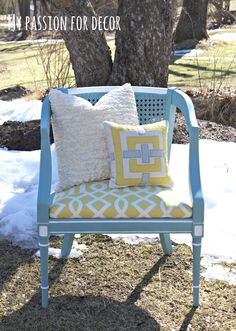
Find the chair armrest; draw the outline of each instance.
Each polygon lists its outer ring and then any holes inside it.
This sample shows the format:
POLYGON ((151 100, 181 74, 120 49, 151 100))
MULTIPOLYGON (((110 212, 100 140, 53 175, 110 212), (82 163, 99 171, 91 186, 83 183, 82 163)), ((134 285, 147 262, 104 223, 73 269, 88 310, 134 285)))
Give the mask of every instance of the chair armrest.
POLYGON ((48 223, 49 217, 50 200, 51 180, 51 175, 52 169, 51 160, 50 137, 50 122, 51 112, 49 99, 47 96, 44 101, 42 106, 41 121, 41 126, 40 130, 41 134, 41 151, 40 162, 39 185, 38 189, 37 210, 37 216, 38 224, 43 224, 48 223))
POLYGON ((181 91, 177 90, 173 90, 172 97, 172 104, 179 108, 184 114, 190 139, 189 150, 189 172, 190 190, 192 195, 193 205, 193 220, 198 223, 202 223, 204 219, 204 201, 202 192, 200 172, 199 155, 199 129, 197 121, 193 104, 189 96, 181 91))

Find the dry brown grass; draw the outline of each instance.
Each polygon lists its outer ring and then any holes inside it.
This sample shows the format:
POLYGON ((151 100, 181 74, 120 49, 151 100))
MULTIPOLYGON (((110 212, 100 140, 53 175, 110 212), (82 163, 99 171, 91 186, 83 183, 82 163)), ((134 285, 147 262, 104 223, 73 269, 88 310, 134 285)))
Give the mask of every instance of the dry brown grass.
POLYGON ((236 92, 232 89, 227 90, 222 88, 221 90, 208 90, 205 92, 187 91, 187 93, 191 97, 196 110, 196 114, 199 119, 206 120, 227 126, 230 126, 236 128, 236 92))
MULTIPOLYGON (((0 330, 77 330, 81 331, 128 330, 165 330, 189 330, 204 331, 231 330, 235 327, 236 309, 236 291, 234 287, 222 282, 206 282, 202 277, 201 284, 201 306, 197 309, 191 308, 191 249, 185 245, 175 245, 173 256, 164 258, 160 245, 141 244, 137 245, 129 245, 122 242, 113 243, 108 236, 84 236, 77 241, 86 244, 89 248, 80 259, 58 260, 50 257, 50 297, 48 310, 42 309, 40 305, 39 278, 39 258, 32 258, 33 251, 12 247, 8 242, 1 242, 0 249, 0 286, 1 290, 0 303, 0 330)), ((59 247, 61 240, 55 237, 51 239, 51 245, 59 247)))
POLYGON ((209 120, 209 121, 218 123, 223 125, 230 126, 236 128, 236 97, 217 97, 219 96, 209 94, 207 98, 203 98, 204 106, 205 109, 199 112, 198 116, 200 119, 209 120))

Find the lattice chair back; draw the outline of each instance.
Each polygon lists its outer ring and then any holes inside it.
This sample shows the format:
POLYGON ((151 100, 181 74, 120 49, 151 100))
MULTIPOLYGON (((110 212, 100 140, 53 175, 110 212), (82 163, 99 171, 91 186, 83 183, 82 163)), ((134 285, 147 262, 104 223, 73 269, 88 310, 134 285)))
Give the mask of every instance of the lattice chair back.
MULTIPOLYGON (((172 91, 173 93, 174 89, 159 88, 145 87, 133 87, 133 91, 134 90, 139 119, 140 124, 147 124, 157 122, 163 120, 168 120, 169 125, 168 136, 168 153, 170 158, 171 147, 173 135, 173 131, 175 116, 175 108, 171 103, 172 91)), ((116 87, 111 87, 103 86, 105 87, 94 88, 100 90, 95 92, 93 87, 85 88, 60 89, 65 93, 76 95, 85 99, 95 105, 98 100, 105 94, 110 90, 116 87), (103 92, 99 91, 103 90, 103 92)))

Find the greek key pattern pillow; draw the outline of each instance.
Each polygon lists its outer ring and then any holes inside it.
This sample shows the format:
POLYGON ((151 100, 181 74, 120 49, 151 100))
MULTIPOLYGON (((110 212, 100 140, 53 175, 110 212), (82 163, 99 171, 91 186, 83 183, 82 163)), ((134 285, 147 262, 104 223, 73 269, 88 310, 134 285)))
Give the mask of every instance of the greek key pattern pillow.
POLYGON ((106 121, 104 124, 110 157, 111 163, 111 177, 109 186, 112 188, 139 185, 160 185, 168 187, 171 187, 173 184, 168 172, 167 135, 168 126, 166 121, 159 122, 140 126, 122 125, 106 121))

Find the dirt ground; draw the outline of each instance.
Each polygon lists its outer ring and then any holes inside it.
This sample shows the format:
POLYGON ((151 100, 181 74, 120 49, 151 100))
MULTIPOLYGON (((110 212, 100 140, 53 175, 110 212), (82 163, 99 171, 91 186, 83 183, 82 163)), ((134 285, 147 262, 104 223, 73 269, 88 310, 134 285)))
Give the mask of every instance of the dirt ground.
MULTIPOLYGON (((20 150, 27 151, 36 150, 40 149, 40 121, 36 120, 25 122, 19 122, 9 121, 2 124, 4 125, 0 125, 0 147, 5 147, 11 150, 20 150)), ((51 143, 53 143, 53 135, 51 129, 51 143)))
MULTIPOLYGON (((36 150, 40 149, 40 121, 34 120, 35 121, 21 122, 12 122, 8 121, 0 125, 0 147, 5 147, 11 150, 22 150, 27 151, 36 150)), ((199 125, 200 129, 200 139, 208 139, 220 141, 227 141, 236 142, 236 129, 231 127, 225 126, 204 120, 198 120, 199 125)), ((185 124, 185 120, 182 114, 177 114, 173 140, 174 143, 185 144, 189 142, 187 129, 185 124)), ((53 134, 51 129, 51 143, 53 143, 53 134)))
MULTIPOLYGON (((219 141, 223 141, 236 142, 236 95, 235 91, 222 91, 217 93, 210 91, 204 94, 199 92, 187 91, 186 92, 192 99, 194 104, 200 130, 199 135, 200 139, 209 139, 219 141)), ((23 150, 27 151, 40 149, 40 121, 34 120, 35 121, 21 122, 15 122, 9 121, 0 126, 0 148, 7 148, 10 150, 23 150)), ((184 116, 179 112, 177 112, 173 139, 173 143, 185 144, 189 142, 187 129, 185 123, 184 116)), ((26 95, 32 93, 32 92, 19 85, 14 87, 2 90, 0 90, 0 100, 9 101, 26 95)), ((39 92, 37 97, 41 98, 48 92, 39 92)), ((53 134, 51 129, 51 143, 53 143, 53 134)))

